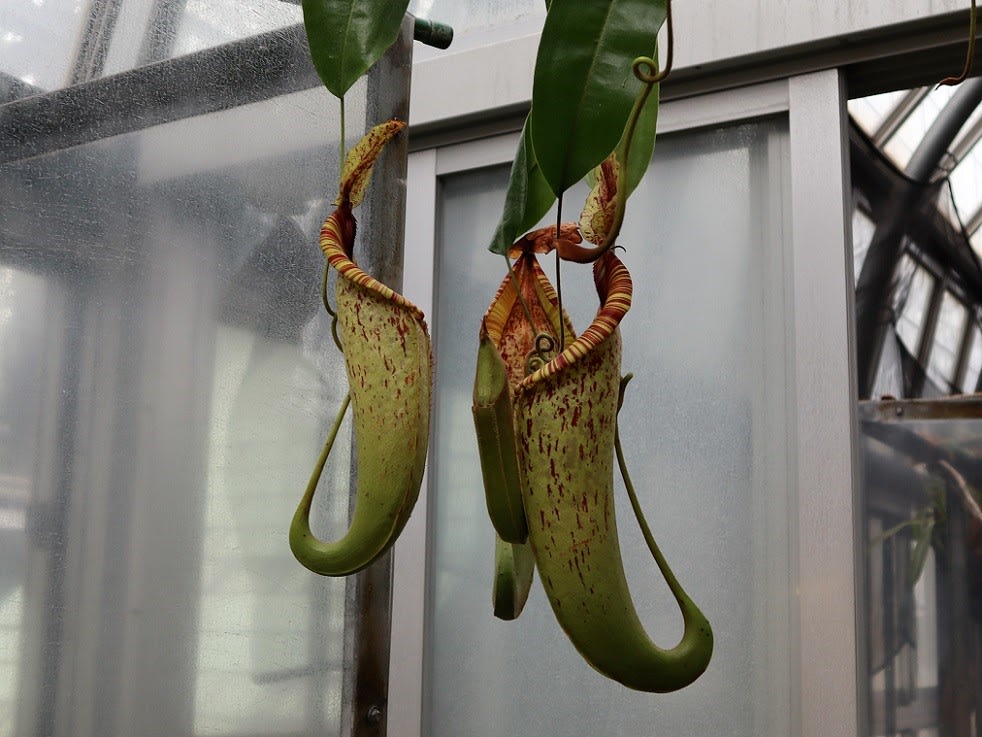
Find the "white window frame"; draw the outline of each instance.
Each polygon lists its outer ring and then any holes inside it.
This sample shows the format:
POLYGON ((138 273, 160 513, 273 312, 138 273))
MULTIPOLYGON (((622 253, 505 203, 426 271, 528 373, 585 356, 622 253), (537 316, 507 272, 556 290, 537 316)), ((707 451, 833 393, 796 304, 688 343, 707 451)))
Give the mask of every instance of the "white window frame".
MULTIPOLYGON (((858 468, 853 313, 854 307, 845 84, 839 70, 827 70, 665 103, 660 114, 659 132, 669 133, 784 114, 789 124, 790 209, 786 279, 786 342, 789 352, 793 474, 789 472, 790 516, 788 527, 797 543, 791 560, 794 622, 792 664, 792 722, 801 737, 865 735, 864 658, 858 619, 858 468)), ((428 498, 425 480, 417 510, 397 545, 395 555, 388 717, 389 737, 421 737, 426 669, 426 631, 428 498)), ((407 296, 432 316, 435 301, 434 277, 439 178, 483 167, 511 163, 518 139, 517 131, 415 151, 410 155, 404 285, 407 296)), ((414 69, 414 116, 423 129, 453 130, 453 119, 470 120, 529 100, 533 43, 518 38, 493 51, 494 62, 507 61, 511 83, 495 86, 491 77, 496 74, 487 49, 474 51, 475 64, 423 62, 414 69), (435 113, 423 114, 423 104, 458 77, 468 82, 435 113)))

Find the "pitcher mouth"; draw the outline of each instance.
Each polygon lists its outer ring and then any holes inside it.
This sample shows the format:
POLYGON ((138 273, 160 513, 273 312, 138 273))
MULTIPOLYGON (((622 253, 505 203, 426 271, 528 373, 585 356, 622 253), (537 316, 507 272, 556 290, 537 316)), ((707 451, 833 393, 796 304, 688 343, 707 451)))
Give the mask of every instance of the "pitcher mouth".
POLYGON ((594 279, 601 305, 589 327, 557 356, 532 374, 524 378, 518 387, 518 393, 530 392, 537 385, 576 363, 612 335, 631 306, 633 291, 633 282, 625 265, 612 251, 608 251, 593 263, 594 279))

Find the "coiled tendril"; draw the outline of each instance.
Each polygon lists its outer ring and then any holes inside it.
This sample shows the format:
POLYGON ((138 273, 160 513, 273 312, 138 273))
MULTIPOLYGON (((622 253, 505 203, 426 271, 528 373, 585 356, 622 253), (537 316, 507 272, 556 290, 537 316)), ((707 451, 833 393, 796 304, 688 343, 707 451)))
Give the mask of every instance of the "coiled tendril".
POLYGON ((549 362, 554 357, 556 346, 556 342, 554 338, 546 333, 540 332, 535 336, 533 349, 528 355, 526 359, 525 369, 526 375, 530 375, 549 362))
POLYGON ((646 84, 651 85, 661 82, 670 74, 673 62, 674 39, 671 6, 671 0, 666 0, 667 51, 665 68, 659 71, 657 61, 649 57, 642 56, 635 59, 632 65, 632 71, 637 79, 646 84))

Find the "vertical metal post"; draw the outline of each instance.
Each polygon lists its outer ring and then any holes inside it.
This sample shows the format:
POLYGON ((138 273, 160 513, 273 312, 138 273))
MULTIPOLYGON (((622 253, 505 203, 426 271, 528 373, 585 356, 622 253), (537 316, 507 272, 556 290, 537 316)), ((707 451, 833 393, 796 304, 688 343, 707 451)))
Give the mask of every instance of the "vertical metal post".
POLYGON ((946 633, 939 659, 940 718, 940 733, 948 737, 973 737, 977 730, 972 729, 975 688, 973 682, 978 680, 975 674, 978 664, 973 662, 971 645, 974 626, 970 610, 966 531, 966 519, 962 503, 950 485, 947 490, 947 526, 945 543, 939 567, 939 595, 938 604, 939 630, 946 633))
POLYGON ((795 710, 804 737, 834 734, 849 737, 867 734, 866 679, 867 666, 857 606, 863 587, 861 509, 853 350, 851 233, 849 211, 847 124, 844 81, 839 71, 830 70, 789 79, 789 124, 792 173, 790 192, 794 308, 792 312, 795 397, 794 443, 796 458, 797 549, 794 563, 798 575, 797 604, 800 668, 794 676, 795 710), (824 196, 815 200, 813 178, 820 177, 824 196), (830 443, 826 429, 838 428, 836 440, 830 443))
MULTIPOLYGON (((351 579, 348 589, 348 625, 352 630, 352 659, 354 672, 345 685, 348 692, 345 703, 350 705, 349 723, 351 737, 385 737, 387 729, 387 703, 393 567, 391 550, 370 567, 351 579)), ((365 268, 382 282, 397 290, 401 289, 403 268, 403 248, 405 213, 405 186, 408 156, 407 136, 402 134, 389 144, 379 161, 372 185, 372 195, 363 208, 360 232, 364 245, 362 262, 365 268)), ((409 98, 406 81, 411 70, 412 56, 413 18, 407 15, 399 38, 379 63, 379 69, 369 77, 366 129, 392 116, 407 120, 409 98)))
POLYGON ((897 637, 897 597, 896 584, 897 572, 895 566, 897 556, 896 551, 898 539, 885 540, 882 546, 883 569, 882 580, 883 619, 884 687, 884 734, 895 734, 897 730, 897 655, 895 648, 897 637))

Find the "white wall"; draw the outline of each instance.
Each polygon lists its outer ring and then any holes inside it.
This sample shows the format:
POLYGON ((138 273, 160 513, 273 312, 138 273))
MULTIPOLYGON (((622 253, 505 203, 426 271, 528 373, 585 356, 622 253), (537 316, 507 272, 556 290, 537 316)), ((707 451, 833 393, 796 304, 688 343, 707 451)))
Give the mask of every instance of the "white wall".
POLYGON ((790 46, 832 40, 842 35, 874 34, 889 26, 914 21, 925 21, 930 18, 963 11, 966 19, 965 32, 967 36, 967 12, 970 0, 741 0, 737 2, 720 2, 716 0, 678 0, 673 7, 675 12, 677 47, 677 60, 679 67, 710 63, 755 53, 777 51, 790 46))
MULTIPOLYGON (((675 81, 693 77, 711 68, 718 73, 738 65, 755 64, 764 70, 793 59, 796 68, 773 72, 776 77, 837 66, 856 54, 896 53, 904 49, 945 42, 955 43, 967 37, 969 0, 736 0, 675 0, 673 7, 675 31, 675 77, 665 84, 669 96, 675 81), (882 50, 871 45, 889 39, 892 46, 882 50)), ((420 130, 460 118, 477 119, 528 104, 531 96, 532 72, 542 15, 482 31, 460 33, 449 50, 438 53, 416 46, 410 123, 420 130)), ((763 80, 759 70, 754 81, 763 80)))

